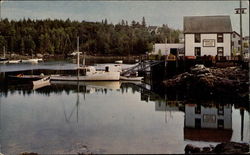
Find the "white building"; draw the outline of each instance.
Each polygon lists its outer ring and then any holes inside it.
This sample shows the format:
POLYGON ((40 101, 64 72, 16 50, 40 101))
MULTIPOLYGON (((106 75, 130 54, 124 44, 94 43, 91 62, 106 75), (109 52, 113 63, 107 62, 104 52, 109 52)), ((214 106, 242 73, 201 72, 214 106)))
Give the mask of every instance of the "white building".
POLYGON ((171 53, 175 55, 177 55, 175 54, 179 51, 182 51, 183 47, 184 49, 184 44, 182 43, 157 43, 159 44, 154 44, 153 46, 153 50, 151 54, 154 55, 169 55, 171 53))
POLYGON ((160 27, 154 26, 150 26, 149 25, 148 30, 151 34, 159 34, 159 30, 158 32, 159 28, 160 27))
POLYGON ((240 51, 241 45, 240 41, 241 39, 240 34, 236 33, 238 32, 233 31, 232 36, 232 41, 231 46, 232 44, 232 55, 235 56, 240 55, 240 51))
POLYGON ((230 16, 191 16, 187 17, 184 17, 184 25, 185 51, 185 55, 188 56, 200 56, 209 55, 214 56, 218 55, 219 56, 231 56, 231 38, 232 28, 231 23, 230 16))
POLYGON ((250 47, 249 43, 250 43, 249 40, 249 36, 247 36, 243 38, 243 50, 244 58, 249 60, 249 58, 250 47))

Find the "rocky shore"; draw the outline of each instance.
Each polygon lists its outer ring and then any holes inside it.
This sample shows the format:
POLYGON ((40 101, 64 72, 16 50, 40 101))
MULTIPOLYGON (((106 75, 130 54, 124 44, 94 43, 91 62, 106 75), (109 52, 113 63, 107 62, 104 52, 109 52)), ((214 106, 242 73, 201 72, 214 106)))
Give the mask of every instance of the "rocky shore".
POLYGON ((236 67, 216 68, 208 68, 203 65, 196 65, 190 69, 190 72, 186 72, 173 77, 173 78, 163 81, 166 87, 170 89, 174 89, 180 91, 184 91, 189 92, 190 95, 200 96, 211 96, 222 97, 226 96, 243 99, 244 100, 248 100, 249 92, 249 83, 248 70, 244 70, 237 66, 236 67))
POLYGON ((211 145, 206 147, 198 147, 190 144, 186 145, 185 150, 184 148, 185 154, 250 154, 249 151, 249 144, 245 143, 227 142, 223 143, 221 143, 215 146, 215 147, 211 145))

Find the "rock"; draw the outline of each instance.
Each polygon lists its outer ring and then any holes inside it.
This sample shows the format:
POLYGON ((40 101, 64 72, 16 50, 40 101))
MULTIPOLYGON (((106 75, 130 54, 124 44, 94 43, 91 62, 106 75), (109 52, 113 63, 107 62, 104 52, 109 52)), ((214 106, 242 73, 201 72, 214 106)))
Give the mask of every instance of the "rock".
POLYGON ((201 149, 200 148, 190 144, 188 144, 187 146, 186 144, 185 150, 185 154, 198 153, 202 152, 201 151, 201 149))
POLYGON ((196 154, 194 153, 202 154, 202 153, 206 154, 210 153, 215 154, 239 154, 248 153, 249 151, 249 144, 245 143, 228 142, 224 142, 226 143, 223 143, 216 145, 216 147, 211 146, 211 145, 208 147, 199 148, 199 147, 191 145, 192 144, 187 144, 184 150, 185 150, 185 154, 196 154))
POLYGON ((211 150, 211 148, 209 147, 203 147, 202 150, 203 153, 209 153, 211 150))
POLYGON ((213 152, 218 153, 228 153, 232 154, 241 153, 245 153, 249 152, 249 144, 243 143, 229 142, 227 143, 223 143, 219 144, 214 148, 213 152))
POLYGON ((221 97, 221 95, 236 97, 244 100, 247 98, 246 95, 241 95, 244 94, 248 94, 249 91, 247 82, 249 81, 248 76, 248 72, 247 70, 243 70, 239 67, 216 68, 207 68, 203 65, 195 65, 195 67, 191 68, 190 73, 188 72, 183 73, 175 76, 171 79, 165 80, 164 82, 167 88, 173 88, 183 91, 195 92, 201 93, 203 93, 199 95, 205 95, 212 96, 210 95, 221 97))

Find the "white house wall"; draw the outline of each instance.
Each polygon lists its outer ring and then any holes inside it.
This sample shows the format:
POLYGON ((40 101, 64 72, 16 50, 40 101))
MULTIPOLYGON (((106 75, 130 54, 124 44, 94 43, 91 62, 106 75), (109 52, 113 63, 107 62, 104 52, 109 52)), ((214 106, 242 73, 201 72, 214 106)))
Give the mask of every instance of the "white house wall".
POLYGON ((163 43, 161 44, 155 44, 154 47, 152 54, 154 55, 158 55, 159 54, 159 50, 161 51, 161 55, 169 55, 171 47, 172 48, 178 48, 176 49, 184 48, 184 43, 168 44, 163 43))
POLYGON ((201 47, 201 56, 207 55, 216 56, 217 54, 217 47, 224 47, 224 56, 231 56, 231 34, 229 33, 224 33, 223 36, 223 43, 217 43, 217 34, 201 34, 201 39, 200 43, 195 43, 194 38, 194 34, 185 34, 185 55, 188 56, 195 56, 194 48, 197 47, 201 47), (214 39, 215 41, 215 46, 213 47, 203 47, 203 40, 206 39, 214 39))
POLYGON ((239 36, 235 34, 235 37, 232 36, 232 43, 233 41, 232 50, 232 54, 235 50, 237 56, 238 55, 240 54, 240 49, 241 45, 239 44, 240 36, 239 36))

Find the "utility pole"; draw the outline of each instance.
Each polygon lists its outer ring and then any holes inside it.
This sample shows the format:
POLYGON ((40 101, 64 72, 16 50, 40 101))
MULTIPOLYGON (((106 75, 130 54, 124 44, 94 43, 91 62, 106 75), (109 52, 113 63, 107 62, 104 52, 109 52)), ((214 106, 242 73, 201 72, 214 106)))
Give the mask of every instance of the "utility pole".
POLYGON ((243 60, 243 42, 242 27, 242 14, 246 14, 245 13, 244 11, 248 8, 242 8, 242 0, 240 0, 240 8, 235 8, 236 13, 234 14, 240 14, 240 42, 241 46, 240 50, 241 60, 243 60))
POLYGON ((2 21, 1 10, 3 0, 0 0, 0 21, 2 21))

